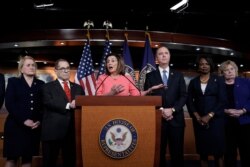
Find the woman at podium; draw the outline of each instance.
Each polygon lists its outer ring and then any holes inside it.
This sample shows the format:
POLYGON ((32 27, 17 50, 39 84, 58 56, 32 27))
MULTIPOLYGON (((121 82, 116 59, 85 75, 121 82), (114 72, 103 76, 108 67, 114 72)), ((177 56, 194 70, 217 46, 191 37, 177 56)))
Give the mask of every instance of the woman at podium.
POLYGON ((96 95, 99 96, 143 96, 147 94, 153 90, 156 89, 163 87, 163 83, 152 87, 145 91, 140 91, 135 84, 134 80, 132 78, 129 74, 125 74, 125 64, 123 58, 118 54, 108 54, 105 60, 106 64, 106 73, 99 76, 96 83, 96 87, 97 87, 96 91, 96 95))

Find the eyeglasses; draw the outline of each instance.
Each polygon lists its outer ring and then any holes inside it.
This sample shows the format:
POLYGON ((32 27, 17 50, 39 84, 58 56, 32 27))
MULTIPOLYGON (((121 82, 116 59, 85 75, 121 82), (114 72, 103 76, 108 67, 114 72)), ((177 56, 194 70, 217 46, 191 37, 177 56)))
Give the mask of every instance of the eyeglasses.
POLYGON ((65 72, 66 72, 70 71, 70 67, 65 67, 67 68, 61 67, 63 68, 58 68, 55 70, 59 70, 65 72))

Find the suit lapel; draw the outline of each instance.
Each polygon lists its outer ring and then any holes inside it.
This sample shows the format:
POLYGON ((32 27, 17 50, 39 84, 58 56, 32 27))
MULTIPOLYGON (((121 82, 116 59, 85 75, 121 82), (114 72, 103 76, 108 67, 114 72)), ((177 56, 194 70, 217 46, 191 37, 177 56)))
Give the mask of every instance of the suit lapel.
POLYGON ((73 83, 72 82, 68 82, 70 83, 70 86, 72 101, 75 97, 75 87, 73 83))
POLYGON ((55 88, 58 93, 59 96, 64 96, 65 100, 67 100, 67 97, 64 91, 64 90, 61 85, 59 81, 57 79, 55 82, 55 88))
MULTIPOLYGON (((196 86, 195 87, 199 88, 200 95, 201 94, 203 94, 201 87, 200 76, 196 78, 195 83, 196 86)), ((206 87, 204 94, 205 94, 207 88, 206 87)))
POLYGON ((156 76, 156 82, 162 83, 163 85, 163 83, 160 71, 159 72, 159 68, 157 68, 155 78, 156 76))
POLYGON ((174 72, 171 70, 169 70, 168 84, 167 84, 169 88, 171 84, 172 86, 174 76, 174 72))
POLYGON ((213 90, 214 83, 218 82, 216 77, 215 77, 212 75, 210 75, 210 77, 207 83, 206 90, 205 88, 205 93, 204 94, 208 93, 208 91, 209 93, 212 88, 213 90))

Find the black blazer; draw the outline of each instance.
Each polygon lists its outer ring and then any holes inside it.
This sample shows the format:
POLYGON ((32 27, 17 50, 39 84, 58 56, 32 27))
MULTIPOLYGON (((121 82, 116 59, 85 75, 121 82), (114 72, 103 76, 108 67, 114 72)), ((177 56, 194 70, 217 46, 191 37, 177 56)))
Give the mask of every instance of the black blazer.
MULTIPOLYGON (((186 86, 183 74, 177 71, 171 70, 171 68, 169 72, 168 83, 168 87, 155 90, 150 94, 156 96, 161 96, 162 98, 162 107, 167 108, 173 108, 176 110, 173 114, 173 119, 169 121, 170 125, 177 127, 184 126, 185 126, 183 107, 185 105, 187 97, 187 93, 186 86)), ((146 75, 145 83, 144 86, 144 90, 146 90, 151 87, 155 85, 157 85, 163 83, 159 69, 157 67, 157 70, 151 72, 146 75)))
MULTIPOLYGON (((58 80, 55 80, 44 85, 44 86, 42 90, 44 109, 43 108, 42 130, 42 135, 41 137, 43 141, 50 140, 56 140, 64 138, 64 137, 69 129, 70 125, 71 127, 73 122, 74 125, 74 115, 73 111, 75 110, 70 110, 66 109, 66 106, 68 102, 66 95, 63 89, 58 80)), ((81 86, 77 84, 70 82, 71 93, 72 101, 78 95, 84 95, 84 92, 81 86)))
POLYGON ((5 82, 4 75, 2 74, 0 74, 0 110, 2 106, 4 101, 5 93, 5 82))
POLYGON ((211 74, 206 87, 204 95, 202 92, 201 87, 200 76, 198 76, 192 79, 189 84, 188 91, 188 95, 187 106, 190 116, 194 118, 193 112, 197 112, 202 116, 206 115, 210 112, 214 112, 215 116, 218 117, 223 117, 224 115, 224 110, 226 102, 226 92, 225 85, 222 78, 216 75, 211 74))

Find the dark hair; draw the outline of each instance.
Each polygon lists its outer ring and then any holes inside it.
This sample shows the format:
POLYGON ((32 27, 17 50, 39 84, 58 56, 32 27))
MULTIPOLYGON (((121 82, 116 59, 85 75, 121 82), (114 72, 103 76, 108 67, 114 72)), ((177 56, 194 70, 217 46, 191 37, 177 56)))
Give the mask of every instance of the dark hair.
POLYGON ((201 55, 197 57, 196 62, 196 69, 198 72, 199 68, 199 64, 201 59, 205 59, 208 63, 210 67, 210 73, 214 72, 215 68, 214 62, 213 61, 211 57, 207 55, 201 55))
MULTIPOLYGON (((107 64, 107 59, 109 58, 107 57, 114 56, 116 57, 118 62, 117 69, 117 73, 123 75, 125 75, 125 65, 123 57, 119 54, 116 54, 112 53, 107 55, 105 60, 105 64, 107 64)), ((110 75, 110 73, 107 68, 107 65, 106 66, 106 74, 109 75, 110 75)))
POLYGON ((59 63, 62 62, 67 62, 69 65, 69 62, 67 60, 63 59, 58 59, 57 61, 56 59, 55 65, 55 69, 58 69, 59 63))
POLYGON ((169 53, 170 51, 167 45, 165 44, 160 44, 157 48, 155 52, 155 56, 160 48, 164 48, 168 49, 169 53))

